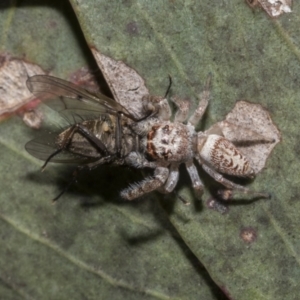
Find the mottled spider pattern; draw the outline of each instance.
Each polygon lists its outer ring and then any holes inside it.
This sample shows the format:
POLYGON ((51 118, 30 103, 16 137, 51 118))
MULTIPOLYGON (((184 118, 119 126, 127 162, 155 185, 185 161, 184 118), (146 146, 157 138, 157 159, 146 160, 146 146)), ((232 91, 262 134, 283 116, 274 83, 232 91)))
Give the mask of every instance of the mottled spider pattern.
MULTIPOLYGON (((216 124, 206 131, 196 131, 195 127, 203 117, 209 102, 211 77, 209 76, 196 109, 189 118, 189 102, 174 97, 173 101, 178 108, 173 120, 170 106, 166 98, 147 95, 142 98, 142 118, 138 119, 131 114, 129 108, 99 93, 93 93, 61 79, 46 75, 37 75, 27 79, 27 85, 30 91, 40 97, 58 96, 57 101, 46 103, 64 117, 74 121, 64 131, 49 133, 26 144, 27 151, 34 156, 45 161, 43 170, 48 162, 78 163, 78 169, 85 168, 91 169, 105 163, 130 166, 134 168, 150 168, 154 170, 154 174, 139 182, 133 184, 120 192, 123 199, 132 200, 156 190, 167 194, 174 190, 179 179, 179 165, 184 164, 190 177, 196 195, 199 199, 203 192, 204 187, 197 170, 195 161, 213 178, 228 189, 235 190, 261 197, 267 197, 267 194, 252 191, 225 178, 222 174, 241 177, 254 178, 255 172, 246 156, 241 153, 234 144, 223 136, 222 129, 216 124)), ((253 133, 260 142, 264 139, 261 135, 253 133)))
POLYGON ((244 193, 252 193, 258 196, 267 197, 268 195, 251 191, 247 188, 241 185, 235 183, 225 178, 221 174, 243 177, 253 178, 255 173, 246 157, 228 140, 223 137, 221 131, 217 135, 208 131, 204 132, 196 132, 195 127, 201 120, 205 112, 209 102, 211 77, 209 76, 204 90, 201 95, 197 108, 188 119, 189 106, 188 102, 178 99, 173 99, 178 109, 173 121, 171 121, 171 108, 165 98, 151 97, 145 97, 144 101, 146 109, 150 109, 157 112, 155 116, 133 124, 132 128, 141 138, 141 152, 131 152, 126 159, 126 163, 137 168, 149 167, 154 169, 154 176, 149 177, 140 182, 134 184, 121 192, 121 196, 128 200, 132 200, 152 191, 157 190, 163 193, 169 193, 173 191, 177 184, 179 177, 179 165, 184 164, 187 170, 197 197, 200 198, 203 192, 204 187, 194 162, 196 160, 209 175, 228 189, 238 190, 244 193))

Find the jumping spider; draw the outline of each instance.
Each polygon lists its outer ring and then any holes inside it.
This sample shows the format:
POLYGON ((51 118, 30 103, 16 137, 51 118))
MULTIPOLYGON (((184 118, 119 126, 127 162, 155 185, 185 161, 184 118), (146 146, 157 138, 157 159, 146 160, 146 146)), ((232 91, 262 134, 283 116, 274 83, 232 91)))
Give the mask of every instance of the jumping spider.
POLYGON ((201 198, 204 187, 194 163, 194 158, 199 163, 206 172, 218 182, 230 190, 238 190, 246 194, 250 193, 259 197, 269 197, 268 194, 252 191, 223 177, 220 173, 228 175, 241 177, 254 178, 255 172, 251 166, 249 160, 228 140, 222 136, 222 132, 214 127, 212 130, 196 132, 195 127, 201 120, 205 112, 209 102, 211 76, 209 76, 206 83, 205 88, 201 95, 199 103, 197 108, 188 119, 189 107, 188 102, 180 99, 173 99, 178 109, 172 122, 171 120, 171 109, 166 98, 148 96, 143 98, 145 110, 146 109, 158 112, 152 117, 139 122, 133 123, 132 128, 137 134, 142 137, 141 142, 142 147, 140 152, 131 152, 126 159, 126 163, 137 168, 149 167, 154 169, 154 176, 149 177, 140 182, 134 184, 121 192, 121 196, 128 200, 132 200, 152 191, 157 190, 163 193, 169 193, 173 191, 177 184, 179 177, 179 165, 184 163, 192 182, 197 198, 201 198))
POLYGON ((248 160, 232 143, 223 136, 221 131, 215 128, 204 132, 196 132, 195 127, 199 122, 204 114, 209 102, 211 75, 208 78, 197 108, 188 119, 189 106, 187 101, 172 99, 178 108, 173 121, 171 121, 171 109, 166 97, 145 96, 142 100, 145 117, 138 120, 133 117, 127 109, 115 101, 103 95, 90 92, 61 79, 45 75, 31 76, 27 81, 27 85, 30 91, 38 96, 49 94, 59 96, 59 105, 49 105, 62 114, 74 118, 73 124, 66 129, 56 134, 47 136, 30 141, 26 146, 27 151, 34 156, 45 161, 44 168, 49 161, 56 162, 69 162, 79 164, 79 168, 85 167, 91 169, 105 163, 111 163, 117 165, 127 165, 136 168, 154 168, 154 175, 146 178, 140 182, 133 184, 121 192, 121 196, 128 200, 132 200, 150 192, 157 190, 164 193, 171 193, 176 186, 179 178, 179 165, 184 163, 188 172, 198 199, 202 195, 204 187, 199 177, 194 161, 196 160, 209 175, 228 189, 235 190, 261 197, 268 197, 267 194, 252 191, 225 178, 221 174, 243 177, 253 178, 255 173, 248 160), (78 113, 82 115, 82 120, 75 120, 78 113), (52 142, 48 141, 52 138, 52 142))

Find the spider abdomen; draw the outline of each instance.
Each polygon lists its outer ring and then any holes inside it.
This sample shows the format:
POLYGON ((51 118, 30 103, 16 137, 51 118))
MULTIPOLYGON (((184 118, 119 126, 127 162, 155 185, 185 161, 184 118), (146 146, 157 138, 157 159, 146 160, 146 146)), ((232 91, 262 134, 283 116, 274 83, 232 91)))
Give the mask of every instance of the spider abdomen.
POLYGON ((198 149, 201 159, 215 170, 222 173, 235 176, 246 177, 253 177, 254 173, 249 161, 231 142, 224 138, 224 137, 212 134, 213 135, 208 135, 204 143, 198 149))

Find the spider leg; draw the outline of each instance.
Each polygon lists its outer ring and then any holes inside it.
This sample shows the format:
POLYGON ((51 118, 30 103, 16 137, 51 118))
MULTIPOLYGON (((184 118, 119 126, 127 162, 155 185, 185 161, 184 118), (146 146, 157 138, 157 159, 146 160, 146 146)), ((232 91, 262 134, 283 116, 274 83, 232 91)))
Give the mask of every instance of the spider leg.
POLYGON ((167 180, 165 184, 159 190, 159 192, 167 194, 172 192, 176 186, 178 182, 179 176, 178 164, 171 164, 169 171, 169 175, 167 180))
POLYGON ((107 157, 103 157, 98 160, 94 162, 78 166, 73 172, 72 175, 71 179, 69 180, 67 184, 63 189, 52 201, 55 202, 67 191, 74 182, 76 182, 79 172, 84 169, 88 169, 91 170, 99 166, 99 165, 111 162, 113 159, 113 157, 111 156, 105 156, 107 157))
POLYGON ((174 122, 177 122, 182 123, 187 120, 188 115, 190 106, 190 104, 187 100, 183 100, 176 97, 174 97, 170 100, 173 101, 175 103, 178 109, 175 115, 174 122))
POLYGON ((158 167, 155 169, 154 176, 152 177, 148 177, 142 181, 134 184, 127 188, 122 191, 121 190, 121 195, 124 199, 128 200, 132 200, 152 191, 156 190, 162 186, 166 181, 169 175, 169 169, 165 167, 158 167))
POLYGON ((240 191, 246 194, 252 194, 258 197, 269 198, 270 195, 269 194, 260 192, 252 191, 245 187, 241 185, 239 185, 225 178, 220 174, 208 166, 204 164, 202 164, 202 167, 204 170, 206 172, 218 182, 222 184, 224 186, 229 189, 236 190, 240 191))
POLYGON ((200 97, 200 101, 197 108, 193 114, 191 116, 188 121, 188 123, 195 126, 198 124, 202 117, 205 112, 209 102, 210 91, 211 75, 209 75, 207 79, 204 91, 201 93, 200 97))
POLYGON ((189 161, 185 163, 186 167, 187 170, 191 179, 194 190, 197 198, 200 199, 203 193, 204 186, 200 178, 196 167, 193 162, 194 161, 189 161))

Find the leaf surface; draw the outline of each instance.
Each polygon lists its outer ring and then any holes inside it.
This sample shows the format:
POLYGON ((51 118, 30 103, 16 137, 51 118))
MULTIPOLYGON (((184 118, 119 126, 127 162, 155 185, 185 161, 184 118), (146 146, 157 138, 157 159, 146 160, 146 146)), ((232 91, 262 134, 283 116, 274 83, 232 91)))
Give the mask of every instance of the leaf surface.
MULTIPOLYGON (((74 168, 65 166, 49 165, 44 173, 40 173, 41 163, 26 153, 24 145, 38 133, 28 127, 16 116, 0 124, 0 133, 1 155, 0 170, 2 177, 0 183, 1 191, 0 228, 2 243, 0 251, 0 298, 11 299, 189 299, 193 297, 208 299, 222 299, 223 295, 215 285, 202 265, 182 240, 170 222, 168 216, 162 208, 155 194, 133 203, 127 203, 120 199, 119 191, 130 183, 140 179, 142 175, 124 168, 105 167, 95 171, 83 173, 79 179, 79 184, 73 186, 54 206, 50 201, 66 186, 74 168)), ((96 67, 71 10, 66 4, 50 1, 39 5, 36 1, 23 1, 14 6, 9 3, 1 5, 0 15, 1 33, 1 54, 14 56, 38 64, 44 69, 59 77, 66 79, 83 66, 96 67)), ((46 108, 44 118, 48 118, 46 108)))
MULTIPOLYGON (((197 257, 205 266, 216 283, 233 299, 297 299, 299 292, 298 276, 300 272, 299 261, 299 200, 299 122, 299 44, 299 5, 294 3, 293 12, 278 19, 270 19, 262 9, 250 9, 244 1, 235 0, 230 2, 194 1, 172 1, 160 3, 149 1, 129 1, 112 5, 102 1, 71 1, 89 45, 95 47, 104 54, 123 61, 141 74, 152 94, 163 95, 167 85, 167 78, 170 73, 173 79, 172 94, 191 99, 195 104, 208 72, 213 74, 212 98, 209 110, 204 121, 203 128, 223 119, 232 108, 237 100, 243 99, 262 104, 271 114, 273 120, 282 133, 282 142, 275 148, 265 168, 250 185, 254 190, 263 190, 272 193, 272 200, 252 202, 237 201, 228 206, 228 212, 222 215, 208 209, 206 205, 211 196, 207 193, 204 197, 203 208, 198 210, 197 205, 187 208, 177 201, 172 208, 164 202, 171 221, 183 239, 197 257), (249 235, 254 238, 252 242, 248 242, 249 235)), ((187 188, 188 178, 181 186, 184 197, 192 202, 194 198, 187 188)), ((205 183, 213 191, 215 187, 207 176, 201 173, 205 183)))

